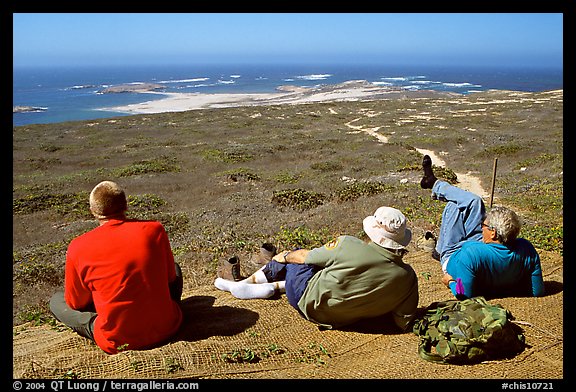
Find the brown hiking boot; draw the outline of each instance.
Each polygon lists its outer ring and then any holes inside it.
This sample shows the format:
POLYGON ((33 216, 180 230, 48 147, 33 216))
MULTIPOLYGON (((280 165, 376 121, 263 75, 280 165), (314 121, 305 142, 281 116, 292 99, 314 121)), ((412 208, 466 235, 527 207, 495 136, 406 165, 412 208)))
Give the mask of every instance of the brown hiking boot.
POLYGON ((236 255, 227 260, 223 262, 219 269, 218 268, 217 276, 223 279, 234 281, 239 281, 243 279, 241 275, 239 258, 236 255))
POLYGON ((271 261, 274 256, 276 255, 277 251, 276 247, 271 243, 264 243, 260 249, 260 252, 258 256, 257 261, 259 264, 265 264, 271 261))
POLYGON ((436 243, 437 241, 435 236, 432 232, 428 231, 426 231, 424 236, 423 236, 417 240, 417 247, 421 249, 431 253, 435 251, 436 243))
POLYGON ((276 247, 271 243, 263 243, 258 252, 254 252, 243 264, 244 272, 249 276, 255 272, 260 269, 272 260, 272 258, 276 255, 277 251, 276 247))

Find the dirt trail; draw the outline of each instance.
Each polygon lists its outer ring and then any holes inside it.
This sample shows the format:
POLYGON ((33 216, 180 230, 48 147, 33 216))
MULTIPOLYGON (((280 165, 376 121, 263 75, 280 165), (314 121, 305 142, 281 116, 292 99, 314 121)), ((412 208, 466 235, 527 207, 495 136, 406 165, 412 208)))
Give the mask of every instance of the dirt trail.
MULTIPOLYGON (((483 198, 488 198, 489 194, 482 186, 479 179, 469 173, 461 173, 455 172, 459 182, 459 187, 481 196, 483 198)), ((376 132, 382 127, 366 128, 362 126, 353 125, 352 123, 361 119, 362 118, 357 118, 345 124, 348 127, 358 132, 362 131, 378 139, 379 142, 384 143, 388 143, 388 138, 385 136, 376 132)), ((446 167, 445 161, 440 158, 434 151, 420 148, 416 148, 417 151, 424 155, 428 155, 432 158, 433 165, 441 167, 446 167)))

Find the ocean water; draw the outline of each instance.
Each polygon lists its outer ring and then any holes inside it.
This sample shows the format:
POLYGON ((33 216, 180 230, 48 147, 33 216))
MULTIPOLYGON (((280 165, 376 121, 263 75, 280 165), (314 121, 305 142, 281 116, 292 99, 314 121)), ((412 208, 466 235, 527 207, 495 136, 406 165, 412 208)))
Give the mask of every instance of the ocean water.
POLYGON ((128 115, 101 109, 164 98, 156 94, 130 93, 102 94, 102 90, 109 86, 132 83, 153 83, 162 84, 167 92, 224 93, 257 93, 276 92, 277 86, 288 85, 310 87, 327 84, 335 84, 350 80, 366 80, 376 85, 400 87, 409 90, 428 90, 447 91, 466 94, 492 89, 538 92, 563 88, 563 69, 446 67, 389 66, 367 65, 358 66, 320 65, 292 65, 288 66, 272 65, 209 65, 205 66, 167 65, 168 66, 52 68, 40 67, 13 68, 13 106, 28 106, 38 108, 35 112, 13 113, 13 126, 106 118, 128 115))

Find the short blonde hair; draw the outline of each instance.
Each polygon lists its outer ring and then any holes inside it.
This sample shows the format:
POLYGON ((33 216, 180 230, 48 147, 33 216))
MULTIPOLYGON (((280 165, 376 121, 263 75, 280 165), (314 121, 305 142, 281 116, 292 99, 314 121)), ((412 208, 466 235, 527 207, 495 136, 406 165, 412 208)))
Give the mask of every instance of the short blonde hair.
POLYGON ((95 217, 99 219, 105 219, 123 213, 127 210, 127 199, 124 191, 117 183, 110 181, 102 181, 94 187, 90 194, 90 210, 95 217))

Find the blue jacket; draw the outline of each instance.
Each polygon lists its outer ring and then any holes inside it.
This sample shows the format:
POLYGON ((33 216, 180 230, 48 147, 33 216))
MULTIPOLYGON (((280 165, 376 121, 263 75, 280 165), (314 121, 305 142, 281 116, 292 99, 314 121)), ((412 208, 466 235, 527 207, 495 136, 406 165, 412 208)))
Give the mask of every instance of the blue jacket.
POLYGON ((464 243, 462 247, 451 256, 447 265, 447 272, 456 280, 461 282, 450 282, 450 288, 453 294, 460 298, 462 295, 466 297, 480 296, 493 297, 524 296, 544 296, 544 286, 539 255, 531 243, 524 239, 518 237, 510 247, 497 243, 486 243, 479 241, 469 241, 464 243), (460 292, 463 287, 463 293, 457 292, 457 285, 460 292))

